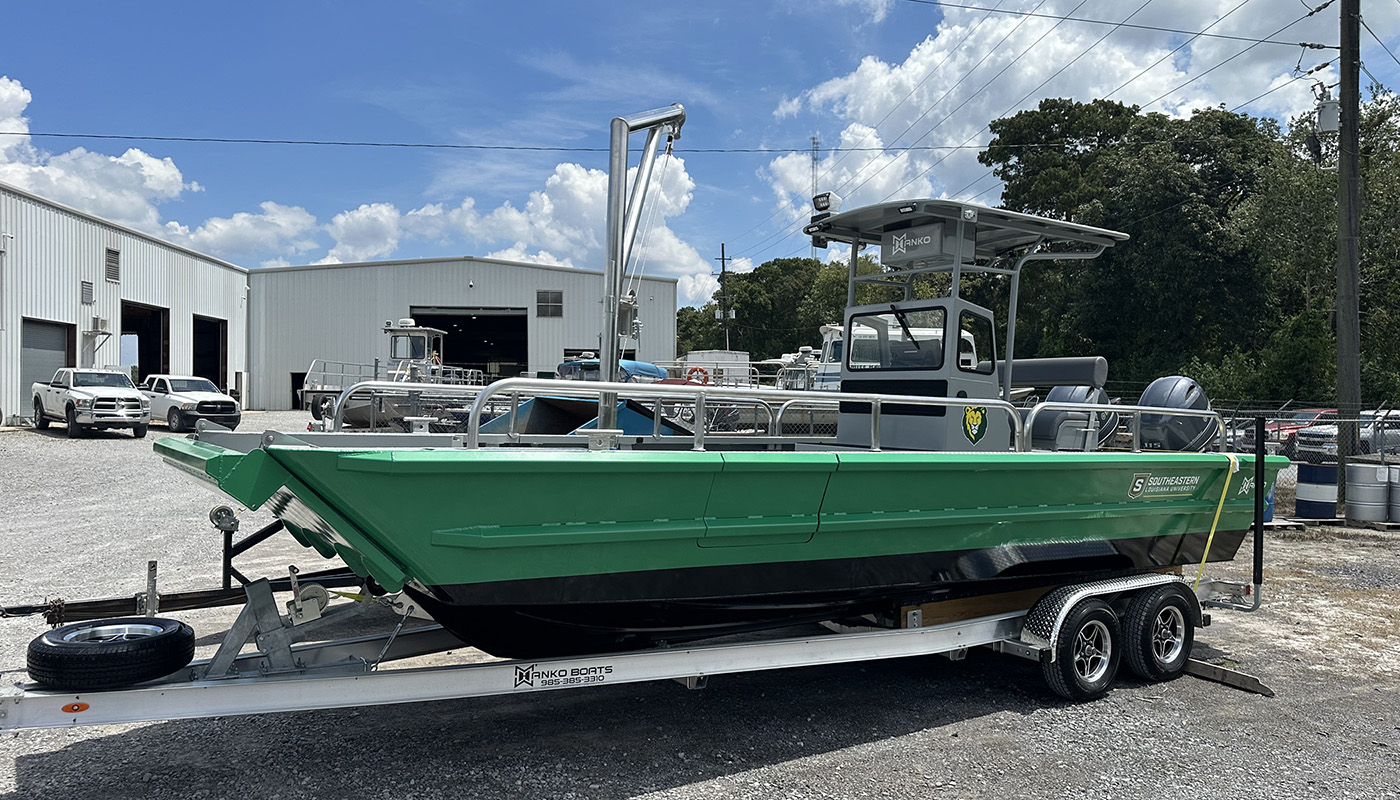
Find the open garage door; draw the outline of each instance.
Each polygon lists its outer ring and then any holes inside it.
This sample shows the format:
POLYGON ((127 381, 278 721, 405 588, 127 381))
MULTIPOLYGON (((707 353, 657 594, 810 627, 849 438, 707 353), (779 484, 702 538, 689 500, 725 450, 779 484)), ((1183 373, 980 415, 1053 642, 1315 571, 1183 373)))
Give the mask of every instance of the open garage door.
POLYGON ((199 377, 207 378, 222 390, 227 390, 227 321, 219 319, 193 316, 193 349, 192 374, 199 377))
POLYGON ((418 325, 434 327, 445 331, 443 361, 445 365, 482 370, 489 380, 518 376, 528 368, 527 308, 478 308, 412 307, 409 313, 418 325))
POLYGON ((20 388, 23 400, 21 408, 16 411, 20 416, 27 416, 29 412, 29 390, 32 383, 50 381, 57 370, 65 367, 74 366, 75 350, 75 329, 72 325, 23 319, 21 328, 20 388))
POLYGON ((137 336, 138 382, 153 373, 168 373, 170 360, 170 325, 168 309, 124 301, 121 305, 121 332, 123 336, 132 335, 137 336))

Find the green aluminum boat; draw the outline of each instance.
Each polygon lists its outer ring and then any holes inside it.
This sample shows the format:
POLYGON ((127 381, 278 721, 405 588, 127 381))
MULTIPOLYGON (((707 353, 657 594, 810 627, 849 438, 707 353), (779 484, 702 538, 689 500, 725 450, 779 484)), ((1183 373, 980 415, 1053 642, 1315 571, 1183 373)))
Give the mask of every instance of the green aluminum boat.
MULTIPOLYGON (((849 244, 850 273, 840 393, 511 379, 471 391, 466 434, 236 433, 207 426, 188 438, 165 437, 154 445, 169 463, 210 482, 248 508, 269 508, 301 544, 342 560, 375 591, 404 592, 461 640, 501 656, 536 657, 635 648, 810 621, 900 620, 902 609, 937 600, 1075 583, 1233 558, 1252 520, 1256 494, 1265 490, 1287 459, 1267 458, 1260 486, 1252 458, 1203 451, 1220 441, 1221 422, 1194 381, 1176 376, 1156 382, 1136 405, 1108 404, 1103 358, 1015 359, 1015 319, 1021 270, 1045 259, 1089 259, 1128 238, 1117 232, 946 200, 912 200, 841 211, 838 197, 819 195, 807 232, 815 245, 849 244), (555 432, 520 429, 521 403, 540 396, 596 399, 598 419, 555 432), (836 436, 781 436, 793 408, 820 409, 837 419, 836 436), (1006 325, 962 294, 964 278, 1009 291, 1006 325), (882 273, 859 276, 856 259, 864 247, 880 247, 882 273), (652 433, 619 429, 618 410, 651 415, 652 433), (1010 402, 1032 387, 1051 388, 1046 402, 1027 408, 1010 402), (869 282, 889 299, 858 306, 858 289, 869 282), (939 298, 917 297, 928 284, 946 287, 939 298), (673 424, 681 406, 692 425, 673 424), (499 414, 483 432, 482 418, 499 414)), ((648 128, 650 151, 663 131, 677 136, 685 113, 678 106, 614 120, 604 315, 601 373, 615 377, 626 322, 620 281, 653 159, 646 154, 629 207, 624 183, 627 133, 648 128)))

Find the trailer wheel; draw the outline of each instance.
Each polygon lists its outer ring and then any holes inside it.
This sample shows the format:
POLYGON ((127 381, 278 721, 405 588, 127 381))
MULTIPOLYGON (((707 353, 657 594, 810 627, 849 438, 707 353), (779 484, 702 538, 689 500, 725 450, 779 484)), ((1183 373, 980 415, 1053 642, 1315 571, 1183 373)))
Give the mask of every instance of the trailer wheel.
POLYGON ((1047 657, 1042 660, 1042 671, 1047 684, 1056 693, 1070 700, 1083 701, 1103 695, 1110 689, 1116 677, 1121 657, 1121 628, 1117 617, 1109 605, 1098 598, 1087 598, 1074 606, 1062 625, 1052 661, 1047 657))
POLYGON ((1150 681, 1166 681, 1177 677, 1185 667, 1194 641, 1193 606, 1178 585, 1164 585, 1139 592, 1131 601, 1125 614, 1126 657, 1129 668, 1136 675, 1150 681))
POLYGON ((37 397, 34 402, 34 427, 38 430, 46 430, 49 426, 49 420, 45 415, 42 403, 37 397))
POLYGON ((30 642, 27 653, 27 670, 32 680, 51 688, 69 690, 98 690, 118 687, 166 676, 189 664, 193 658, 195 636, 191 627, 176 620, 151 617, 129 617, 76 623, 50 630, 30 642))

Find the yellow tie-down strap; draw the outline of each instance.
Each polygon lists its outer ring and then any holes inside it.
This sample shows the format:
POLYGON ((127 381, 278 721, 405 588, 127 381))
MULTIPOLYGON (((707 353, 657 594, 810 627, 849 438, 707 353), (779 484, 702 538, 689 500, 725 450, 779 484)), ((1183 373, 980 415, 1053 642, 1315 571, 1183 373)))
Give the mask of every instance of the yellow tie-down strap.
MULTIPOLYGON (((1224 503, 1227 498, 1233 474, 1239 471, 1239 465, 1237 456, 1233 454, 1225 454, 1230 464, 1230 470, 1226 473, 1224 485, 1212 523, 1197 576, 1193 587, 1193 591, 1198 587, 1202 578, 1224 503)), ((1256 487, 1256 491, 1260 491, 1260 487, 1256 487)))

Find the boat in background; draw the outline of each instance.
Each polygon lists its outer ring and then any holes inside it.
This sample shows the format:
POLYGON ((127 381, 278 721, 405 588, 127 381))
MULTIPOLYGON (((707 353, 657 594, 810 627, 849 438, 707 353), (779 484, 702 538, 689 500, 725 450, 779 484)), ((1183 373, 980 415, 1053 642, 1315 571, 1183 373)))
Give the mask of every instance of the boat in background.
POLYGON ((355 428, 406 428, 405 419, 430 414, 448 416, 450 412, 438 403, 423 401, 420 394, 409 396, 401 392, 384 392, 346 395, 347 390, 362 382, 383 382, 399 384, 431 384, 437 386, 481 386, 486 382, 482 370, 443 365, 445 330, 417 325, 413 318, 402 318, 394 322, 384 322, 383 331, 388 337, 388 358, 383 364, 377 359, 371 364, 365 364, 316 359, 309 366, 298 394, 302 408, 308 409, 315 421, 330 420, 355 428))

